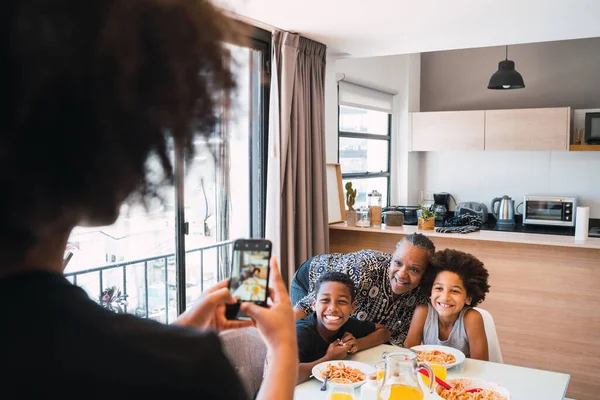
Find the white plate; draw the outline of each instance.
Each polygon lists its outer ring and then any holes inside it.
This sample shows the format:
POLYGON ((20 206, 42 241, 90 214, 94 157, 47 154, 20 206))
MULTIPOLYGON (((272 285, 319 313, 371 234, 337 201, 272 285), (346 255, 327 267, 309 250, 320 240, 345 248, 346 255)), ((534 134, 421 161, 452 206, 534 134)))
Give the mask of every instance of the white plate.
POLYGON ((411 347, 411 350, 418 351, 428 351, 437 350, 454 355, 456 359, 455 363, 450 364, 446 365, 446 368, 449 369, 461 364, 466 358, 464 353, 457 349, 451 347, 438 345, 422 345, 416 346, 411 347))
MULTIPOLYGON (((317 379, 322 382, 324 380, 323 375, 327 367, 327 364, 332 364, 336 365, 341 362, 345 364, 348 367, 355 368, 360 370, 366 375, 376 372, 376 368, 370 365, 360 362, 345 360, 333 360, 331 361, 323 362, 313 367, 312 372, 313 376, 317 379)), ((353 384, 353 388, 357 388, 366 382, 366 376, 363 381, 357 382, 353 384)))

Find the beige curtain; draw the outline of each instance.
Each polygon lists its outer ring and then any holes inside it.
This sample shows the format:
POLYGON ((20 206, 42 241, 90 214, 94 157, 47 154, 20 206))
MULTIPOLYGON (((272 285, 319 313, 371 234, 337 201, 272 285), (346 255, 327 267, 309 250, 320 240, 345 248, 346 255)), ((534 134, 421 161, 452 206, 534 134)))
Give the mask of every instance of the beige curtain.
POLYGON ((328 224, 325 167, 324 97, 326 50, 324 45, 291 33, 276 31, 273 36, 273 49, 270 106, 268 178, 267 182, 266 235, 273 243, 273 253, 279 260, 284 279, 289 283, 297 267, 313 255, 324 253, 328 250, 328 224))

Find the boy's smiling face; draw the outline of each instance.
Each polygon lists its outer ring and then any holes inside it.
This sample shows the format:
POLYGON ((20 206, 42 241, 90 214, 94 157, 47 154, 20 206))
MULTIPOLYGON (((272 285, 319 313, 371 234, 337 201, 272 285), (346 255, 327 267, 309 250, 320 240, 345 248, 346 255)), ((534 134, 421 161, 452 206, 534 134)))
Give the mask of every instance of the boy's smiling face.
POLYGON ((322 283, 314 301, 312 307, 316 314, 318 322, 329 331, 333 332, 337 332, 351 316, 355 308, 352 298, 350 289, 343 283, 330 281, 322 283))

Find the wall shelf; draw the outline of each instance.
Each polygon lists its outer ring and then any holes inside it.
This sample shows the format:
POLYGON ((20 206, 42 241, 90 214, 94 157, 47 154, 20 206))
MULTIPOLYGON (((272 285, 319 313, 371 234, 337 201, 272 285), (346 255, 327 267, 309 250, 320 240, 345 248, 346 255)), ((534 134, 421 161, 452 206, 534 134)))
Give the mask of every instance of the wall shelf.
POLYGON ((585 145, 570 145, 569 147, 569 151, 600 151, 600 145, 587 145, 583 144, 585 145))

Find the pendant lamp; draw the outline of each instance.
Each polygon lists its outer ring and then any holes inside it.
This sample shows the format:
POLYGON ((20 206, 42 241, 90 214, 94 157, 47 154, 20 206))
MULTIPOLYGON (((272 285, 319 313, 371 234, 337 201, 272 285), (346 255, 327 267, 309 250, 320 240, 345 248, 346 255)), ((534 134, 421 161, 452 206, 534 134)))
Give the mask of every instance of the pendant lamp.
POLYGON ((506 55, 505 60, 499 62, 498 67, 498 71, 493 74, 489 82, 488 89, 501 90, 517 89, 524 88, 525 86, 523 79, 520 73, 515 70, 515 64, 513 60, 508 60, 507 51, 507 45, 506 48, 506 55))

